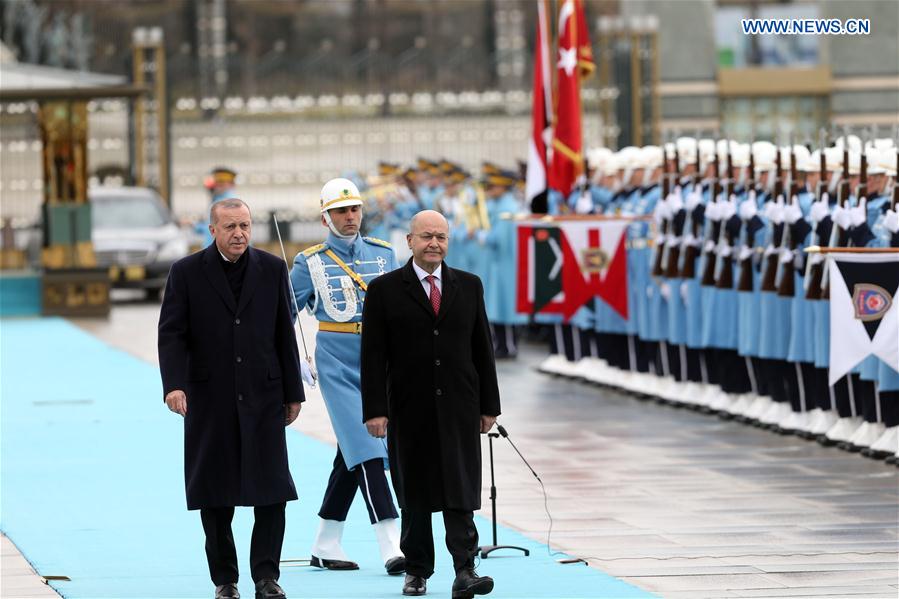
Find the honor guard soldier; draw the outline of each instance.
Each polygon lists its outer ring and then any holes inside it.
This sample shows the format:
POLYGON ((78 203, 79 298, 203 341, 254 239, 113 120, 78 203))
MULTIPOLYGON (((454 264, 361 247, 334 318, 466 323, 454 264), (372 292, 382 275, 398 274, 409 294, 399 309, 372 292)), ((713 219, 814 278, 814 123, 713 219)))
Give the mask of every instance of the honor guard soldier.
MULTIPOLYGON (((295 257, 291 280, 298 307, 305 307, 319 322, 315 354, 323 396, 338 443, 338 448, 320 511, 320 527, 312 548, 311 566, 332 570, 355 570, 359 566, 348 559, 340 545, 344 523, 356 492, 360 490, 378 541, 382 559, 388 574, 399 574, 405 571, 405 560, 399 547, 398 516, 385 474, 388 465, 386 442, 369 435, 363 423, 360 386, 360 361, 362 308, 369 283, 375 278, 398 267, 390 243, 358 234, 362 218, 362 201, 357 186, 347 179, 337 178, 326 183, 321 192, 321 222, 330 230, 325 242, 307 249, 295 257)), ((311 377, 303 376, 311 384, 311 377)))
MULTIPOLYGON (((234 170, 227 167, 215 167, 204 179, 204 186, 210 194, 210 204, 227 199, 239 199, 236 189, 236 180, 237 174, 234 170)), ((209 223, 204 221, 196 224, 196 231, 203 236, 203 247, 208 246, 212 241, 212 237, 208 230, 209 228, 209 223)))

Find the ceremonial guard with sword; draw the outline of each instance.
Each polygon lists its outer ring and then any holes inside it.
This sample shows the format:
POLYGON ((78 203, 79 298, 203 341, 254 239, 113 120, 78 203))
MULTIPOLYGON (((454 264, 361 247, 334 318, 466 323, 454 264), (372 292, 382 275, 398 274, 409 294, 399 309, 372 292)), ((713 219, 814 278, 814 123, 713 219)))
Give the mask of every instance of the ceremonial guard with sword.
MULTIPOLYGON (((402 574, 405 569, 405 559, 399 547, 398 516, 385 473, 388 467, 386 442, 369 435, 363 423, 360 386, 360 365, 362 308, 369 283, 376 277, 398 267, 391 245, 383 240, 360 236, 363 203, 357 186, 347 179, 337 178, 327 182, 321 190, 320 205, 322 224, 330 230, 325 241, 296 255, 290 279, 298 308, 305 307, 319 322, 315 356, 324 400, 337 438, 338 448, 320 511, 320 527, 312 548, 311 565, 330 570, 353 570, 359 567, 347 557, 341 545, 344 523, 356 492, 360 490, 378 541, 382 559, 388 574, 402 574)), ((311 385, 315 382, 307 369, 303 379, 311 385)))

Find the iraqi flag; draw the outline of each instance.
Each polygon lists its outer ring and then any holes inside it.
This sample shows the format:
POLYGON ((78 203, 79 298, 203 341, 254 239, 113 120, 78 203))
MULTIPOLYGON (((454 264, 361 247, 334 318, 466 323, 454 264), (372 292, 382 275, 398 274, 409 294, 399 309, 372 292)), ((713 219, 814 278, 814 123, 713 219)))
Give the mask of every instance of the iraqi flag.
POLYGON ((899 252, 889 253, 832 253, 828 255, 830 287, 830 325, 831 329, 829 383, 833 385, 869 355, 875 355, 899 373, 899 303, 896 296, 899 291, 899 252))
POLYGON ((552 221, 535 220, 518 222, 517 310, 521 313, 532 314, 536 313, 561 314, 567 322, 579 308, 595 297, 599 297, 624 318, 628 318, 627 292, 626 233, 630 220, 592 217, 568 220, 559 219, 552 221))
POLYGON ((552 140, 552 125, 550 111, 552 107, 552 78, 549 68, 549 47, 550 43, 547 12, 545 2, 539 0, 535 49, 532 103, 532 129, 528 147, 528 160, 526 180, 526 198, 531 206, 532 212, 544 214, 547 210, 547 170, 548 160, 547 149, 552 140))

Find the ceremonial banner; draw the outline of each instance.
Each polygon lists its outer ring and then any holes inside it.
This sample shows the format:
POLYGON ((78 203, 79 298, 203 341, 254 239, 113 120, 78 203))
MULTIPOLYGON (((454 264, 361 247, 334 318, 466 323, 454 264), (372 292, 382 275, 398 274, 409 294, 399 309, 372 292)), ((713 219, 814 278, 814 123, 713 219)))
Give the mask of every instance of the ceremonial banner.
MULTIPOLYGON (((547 149, 552 139, 551 116, 549 112, 552 107, 552 79, 549 69, 549 38, 548 19, 545 0, 537 3, 538 11, 534 64, 532 118, 532 130, 528 148, 528 160, 526 180, 526 199, 530 203, 540 194, 547 194, 547 149)), ((544 212, 545 208, 534 211, 544 212)))
POLYGON ((627 290, 626 233, 630 220, 597 217, 588 219, 530 220, 518 222, 517 311, 526 314, 542 313, 561 314, 566 321, 582 306, 594 297, 599 297, 624 318, 628 318, 627 290))
POLYGON ((558 21, 559 25, 558 57, 556 64, 556 88, 554 112, 552 150, 549 166, 548 179, 549 187, 560 192, 566 197, 570 194, 576 178, 583 173, 583 160, 580 85, 581 79, 593 71, 594 65, 582 0, 565 0, 560 6, 558 21))
POLYGON ((830 325, 831 329, 829 381, 832 385, 849 372, 869 355, 875 355, 899 373, 899 303, 896 298, 899 287, 899 253, 862 254, 842 253, 828 255, 830 286, 830 325))

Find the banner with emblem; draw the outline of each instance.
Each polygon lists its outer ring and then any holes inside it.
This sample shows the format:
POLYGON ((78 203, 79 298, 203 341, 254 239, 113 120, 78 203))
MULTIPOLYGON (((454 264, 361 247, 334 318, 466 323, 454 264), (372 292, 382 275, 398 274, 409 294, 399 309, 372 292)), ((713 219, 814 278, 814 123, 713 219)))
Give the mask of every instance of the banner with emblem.
POLYGON ((602 217, 565 217, 552 220, 540 219, 520 221, 517 225, 518 262, 517 275, 517 312, 529 314, 560 314, 567 321, 583 306, 595 297, 599 297, 624 318, 628 318, 627 289, 626 233, 630 220, 602 217))
POLYGON ((870 355, 875 355, 899 373, 899 303, 896 296, 899 291, 899 253, 842 253, 829 255, 830 301, 830 358, 829 381, 832 385, 870 355))

